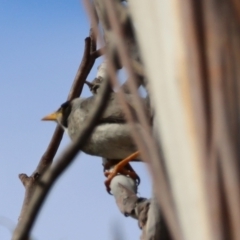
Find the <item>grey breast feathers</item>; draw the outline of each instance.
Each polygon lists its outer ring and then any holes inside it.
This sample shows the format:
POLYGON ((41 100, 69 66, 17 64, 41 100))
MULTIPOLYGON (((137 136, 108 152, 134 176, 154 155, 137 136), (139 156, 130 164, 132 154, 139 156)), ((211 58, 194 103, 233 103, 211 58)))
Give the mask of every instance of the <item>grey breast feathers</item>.
MULTIPOLYGON (((90 115, 95 105, 95 101, 96 97, 94 96, 87 98, 77 98, 72 101, 72 110, 69 116, 68 121, 68 130, 69 135, 72 139, 75 138, 76 134, 80 129, 85 121, 88 121, 90 115)), ((107 106, 99 121, 99 124, 108 123, 125 123, 126 121, 125 114, 122 106, 119 102, 116 93, 111 93, 107 106)), ((125 99, 133 115, 135 121, 137 121, 136 114, 136 105, 131 94, 125 94, 125 99)), ((144 107, 146 112, 146 116, 150 119, 149 109, 150 109, 147 103, 147 100, 142 98, 142 103, 144 107)))

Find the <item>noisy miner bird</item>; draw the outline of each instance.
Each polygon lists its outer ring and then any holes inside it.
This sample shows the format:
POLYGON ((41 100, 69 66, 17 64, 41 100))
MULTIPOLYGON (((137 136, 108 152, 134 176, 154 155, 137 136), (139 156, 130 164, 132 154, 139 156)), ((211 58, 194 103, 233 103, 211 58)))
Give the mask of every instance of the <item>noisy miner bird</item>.
MULTIPOLYGON (((90 82, 86 80, 85 79, 85 83, 89 88, 89 89, 92 93, 94 95, 98 94, 101 87, 106 80, 107 79, 100 76, 99 76, 94 79, 94 80, 90 82)), ((134 179, 137 184, 140 184, 140 178, 129 163, 128 163, 122 167, 120 172, 119 173, 129 176, 133 179, 134 179)), ((118 161, 111 159, 110 161, 109 159, 103 158, 104 174, 107 177, 109 177, 110 172, 108 171, 113 169, 111 168, 116 165, 119 161, 118 159, 118 161)), ((120 87, 122 91, 123 90, 124 93, 128 94, 132 93, 129 91, 128 84, 128 80, 120 87)), ((137 86, 140 87, 141 83, 140 81, 137 81, 137 86)), ((114 93, 113 89, 110 89, 111 92, 114 93)), ((107 188, 109 193, 110 193, 110 189, 107 188)))
MULTIPOLYGON (((109 173, 108 178, 105 183, 108 190, 112 178, 119 173, 123 173, 123 167, 129 162, 135 159, 139 156, 139 152, 131 136, 131 126, 126 120, 122 105, 117 101, 116 93, 112 92, 105 110, 98 122, 93 132, 84 145, 81 150, 87 154, 102 157, 108 159, 124 159, 116 165, 111 173, 109 173)), ((72 140, 76 139, 85 121, 88 121, 91 110, 94 107, 96 96, 92 96, 87 98, 79 98, 63 103, 57 111, 49 115, 45 116, 42 120, 49 121, 55 121, 65 130, 72 140)), ((136 110, 132 94, 125 94, 125 99, 130 108, 134 116, 136 116, 135 108, 136 110)), ((142 99, 142 103, 145 107, 146 111, 146 116, 149 116, 147 103, 146 99, 142 99)), ((136 119, 135 126, 140 132, 143 129, 136 119)))

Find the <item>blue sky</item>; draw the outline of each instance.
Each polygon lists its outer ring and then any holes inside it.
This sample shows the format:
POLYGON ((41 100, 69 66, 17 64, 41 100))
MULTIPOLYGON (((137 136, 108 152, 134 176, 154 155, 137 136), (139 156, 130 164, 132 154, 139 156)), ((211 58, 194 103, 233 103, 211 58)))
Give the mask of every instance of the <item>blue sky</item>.
MULTIPOLYGON (((18 178, 19 173, 31 174, 36 167, 40 158, 47 146, 55 128, 55 124, 39 121, 44 116, 57 108, 61 103, 65 101, 81 59, 84 46, 84 39, 88 36, 89 28, 89 23, 81 1, 74 0, 70 1, 34 1, 0 0, 0 100, 1 104, 0 111, 0 160, 1 164, 0 173, 0 240, 9 240, 11 235, 6 226, 13 227, 17 222, 24 195, 24 189, 18 178)), ((55 185, 43 207, 32 232, 33 239, 44 240, 101 239, 105 240, 113 239, 114 228, 118 226, 124 240, 138 239, 141 233, 135 220, 127 218, 120 214, 114 202, 114 198, 106 193, 103 183, 104 179, 100 158, 87 156, 81 153, 72 165, 64 174, 55 185)), ((139 196, 149 197, 151 193, 151 185, 146 167, 141 163, 135 163, 134 167, 142 179, 139 189, 139 196)), ((100 64, 98 59, 88 79, 92 80, 96 74, 96 67, 100 64)), ((60 153, 70 140, 65 136, 61 144, 60 153)), ((90 92, 85 87, 82 96, 89 96, 90 92)))

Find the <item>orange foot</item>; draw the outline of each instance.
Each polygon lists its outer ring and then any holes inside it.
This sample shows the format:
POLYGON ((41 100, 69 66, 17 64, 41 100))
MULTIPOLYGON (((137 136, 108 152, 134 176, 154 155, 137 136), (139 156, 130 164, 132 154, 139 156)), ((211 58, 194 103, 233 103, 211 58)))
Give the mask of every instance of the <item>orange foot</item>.
POLYGON ((123 169, 129 162, 137 158, 140 154, 139 150, 126 158, 124 159, 116 165, 115 166, 112 170, 111 172, 107 172, 106 171, 105 176, 108 177, 106 181, 105 180, 105 185, 108 192, 109 194, 110 192, 110 186, 111 180, 119 173, 123 173, 121 174, 132 176, 132 177, 137 179, 138 177, 135 172, 130 172, 123 169))

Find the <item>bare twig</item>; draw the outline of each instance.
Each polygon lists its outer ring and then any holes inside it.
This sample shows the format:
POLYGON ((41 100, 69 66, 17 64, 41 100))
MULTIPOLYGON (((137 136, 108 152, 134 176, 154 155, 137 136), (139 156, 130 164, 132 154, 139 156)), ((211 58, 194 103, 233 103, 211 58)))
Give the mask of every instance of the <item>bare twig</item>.
MULTIPOLYGON (((177 219, 176 213, 174 211, 174 207, 171 195, 166 176, 160 161, 161 157, 157 150, 158 148, 151 135, 152 135, 145 115, 142 106, 138 104, 137 111, 140 121, 146 130, 144 137, 148 139, 145 144, 147 145, 148 152, 147 159, 150 164, 150 168, 153 176, 154 182, 157 183, 155 186, 156 187, 155 192, 157 194, 158 200, 161 206, 165 217, 171 229, 173 234, 176 239, 181 238, 181 233, 177 219), (163 190, 166 193, 162 194, 163 190)), ((127 44, 124 40, 128 37, 124 35, 124 34, 119 21, 117 17, 117 11, 116 6, 110 0, 105 0, 107 12, 109 15, 110 22, 113 30, 118 39, 117 43, 118 51, 122 64, 126 67, 130 77, 131 81, 129 81, 129 88, 135 98, 136 103, 139 103, 140 103, 136 84, 136 77, 133 71, 131 64, 129 53, 127 50, 127 44)))
POLYGON ((96 123, 103 112, 106 105, 109 94, 110 94, 108 81, 106 81, 102 89, 102 92, 100 92, 96 99, 96 104, 90 115, 89 121, 85 123, 83 127, 76 140, 68 146, 64 152, 59 156, 54 165, 54 166, 48 169, 38 183, 28 207, 25 213, 21 222, 14 231, 13 240, 23 240, 27 238, 32 227, 34 223, 40 209, 46 197, 54 183, 57 179, 67 168, 71 164, 78 153, 90 135, 93 130, 96 123))
POLYGON ((92 55, 95 59, 102 56, 104 54, 105 54, 106 49, 105 48, 104 46, 103 48, 101 48, 93 52, 92 51, 91 57, 92 55))
MULTIPOLYGON (((26 174, 20 174, 19 177, 25 187, 25 194, 23 203, 19 219, 18 225, 22 224, 21 222, 25 215, 29 205, 30 201, 35 190, 40 176, 42 176, 46 170, 52 163, 54 157, 60 144, 62 138, 63 132, 61 128, 57 126, 54 133, 52 138, 45 152, 40 160, 38 165, 36 169, 29 178, 26 174)), ((94 39, 91 33, 90 34, 91 37, 85 38, 85 48, 83 57, 75 78, 68 96, 68 100, 74 99, 80 95, 84 82, 92 67, 95 61, 95 57, 90 54, 96 50, 96 44, 94 39)))
MULTIPOLYGON (((84 54, 82 60, 75 77, 71 88, 68 95, 67 100, 71 100, 77 97, 81 94, 85 79, 86 79, 95 61, 95 56, 91 54, 96 48, 94 41, 94 40, 89 37, 88 36, 85 40, 85 47, 84 54)), ((58 126, 57 126, 52 138, 36 169, 33 174, 42 174, 51 164, 56 153, 62 138, 63 132, 62 128, 58 126)))

